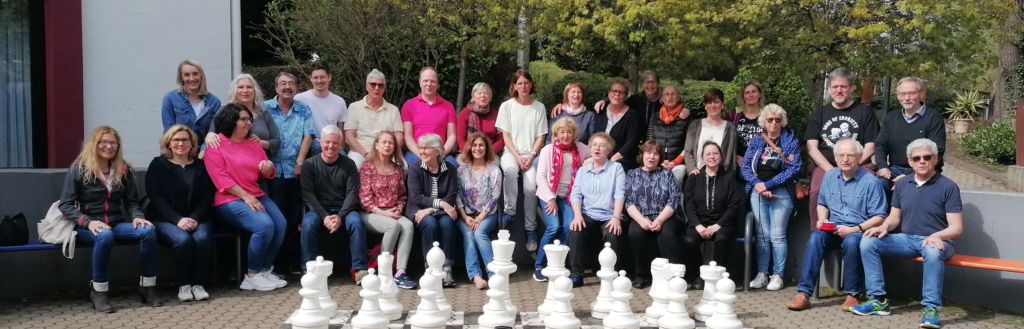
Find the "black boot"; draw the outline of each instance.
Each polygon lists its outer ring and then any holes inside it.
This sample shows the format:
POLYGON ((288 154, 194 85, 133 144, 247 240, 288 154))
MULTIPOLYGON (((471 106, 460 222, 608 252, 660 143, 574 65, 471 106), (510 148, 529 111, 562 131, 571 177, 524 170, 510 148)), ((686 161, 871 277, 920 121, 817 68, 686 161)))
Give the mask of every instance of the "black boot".
POLYGON ((113 313, 114 309, 109 302, 108 293, 108 283, 97 283, 90 281, 90 299, 93 307, 97 312, 113 313))
POLYGON ((155 277, 150 277, 148 278, 144 277, 140 279, 140 285, 139 290, 140 296, 140 300, 143 305, 153 307, 158 307, 163 305, 159 298, 155 288, 155 277))

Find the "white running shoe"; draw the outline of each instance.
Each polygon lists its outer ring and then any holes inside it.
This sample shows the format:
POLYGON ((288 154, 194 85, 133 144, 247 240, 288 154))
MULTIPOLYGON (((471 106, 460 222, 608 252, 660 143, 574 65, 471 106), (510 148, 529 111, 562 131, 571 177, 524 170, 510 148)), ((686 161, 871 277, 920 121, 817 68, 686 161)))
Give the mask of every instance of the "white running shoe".
POLYGON ((188 285, 184 285, 179 287, 178 298, 180 302, 189 302, 194 300, 194 296, 192 290, 192 286, 188 285))
POLYGON ((193 294, 195 300, 198 301, 205 301, 209 299, 209 294, 206 292, 204 287, 200 285, 193 285, 192 287, 191 285, 192 291, 192 296, 193 294))
POLYGON ((781 290, 783 286, 783 282, 782 277, 781 275, 771 275, 770 277, 770 281, 767 286, 767 290, 772 291, 776 291, 781 290))
POLYGON ((768 276, 764 273, 758 273, 756 277, 751 281, 750 286, 751 289, 760 289, 764 287, 768 282, 769 281, 768 276))
POLYGON ((257 274, 251 277, 245 275, 244 279, 240 286, 240 289, 245 290, 267 291, 271 291, 278 288, 276 284, 267 280, 265 276, 261 274, 257 274))
POLYGON ((270 270, 259 273, 258 275, 262 275, 266 280, 277 288, 282 288, 286 286, 287 282, 276 275, 270 270))

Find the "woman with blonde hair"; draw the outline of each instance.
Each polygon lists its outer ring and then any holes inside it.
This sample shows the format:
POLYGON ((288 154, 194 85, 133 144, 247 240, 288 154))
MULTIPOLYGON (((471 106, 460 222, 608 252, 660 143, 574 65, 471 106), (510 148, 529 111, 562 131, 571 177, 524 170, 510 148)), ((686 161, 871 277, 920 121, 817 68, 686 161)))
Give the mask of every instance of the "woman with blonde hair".
MULTIPOLYGON (((578 170, 591 155, 590 147, 579 141, 579 131, 574 118, 561 118, 554 123, 551 130, 553 142, 542 149, 539 157, 537 179, 538 188, 536 194, 544 212, 545 230, 540 242, 542 246, 552 243, 557 239, 564 245, 568 245, 569 227, 574 217, 574 212, 569 200, 578 170)), ((533 277, 536 281, 543 282, 549 279, 541 273, 545 262, 546 252, 541 248, 538 252, 533 277)))
POLYGON ((457 224, 463 236, 468 276, 479 290, 485 288, 488 284, 482 276, 480 258, 485 266, 492 261, 493 255, 489 233, 497 223, 498 200, 502 190, 502 173, 497 164, 491 141, 484 132, 475 132, 467 138, 467 146, 460 157, 460 166, 456 169, 460 187, 457 202, 458 217, 457 224))
MULTIPOLYGON (((176 80, 177 88, 164 95, 161 108, 161 116, 164 132, 168 131, 172 125, 181 124, 194 131, 200 136, 206 136, 215 113, 221 108, 221 101, 215 96, 208 92, 206 75, 201 65, 193 60, 185 60, 178 65, 176 80)), ((203 146, 204 140, 198 140, 198 144, 203 146)))
POLYGON ((83 144, 81 152, 69 169, 66 175, 59 203, 61 213, 76 224, 77 242, 92 245, 92 279, 90 283, 90 297, 94 310, 111 314, 114 310, 109 303, 107 273, 111 249, 116 242, 138 242, 141 268, 140 297, 143 305, 156 307, 162 305, 155 289, 158 256, 156 248, 157 238, 153 224, 145 218, 139 203, 139 196, 132 167, 123 159, 120 135, 110 126, 99 126, 83 144), (121 215, 125 210, 133 218, 128 222, 121 215))
MULTIPOLYGON (((368 151, 366 160, 359 170, 359 197, 360 203, 365 212, 359 212, 368 221, 370 217, 379 218, 390 218, 398 222, 398 230, 397 243, 393 246, 385 246, 382 241, 382 248, 392 248, 397 251, 395 257, 396 271, 394 275, 397 285, 404 289, 412 289, 416 287, 416 283, 406 273, 408 263, 414 236, 413 225, 409 218, 403 215, 406 204, 407 196, 405 184, 404 158, 398 148, 397 140, 393 132, 383 131, 377 134, 372 147, 368 151)), ((393 241, 386 232, 384 240, 393 241)))
POLYGON ((595 112, 590 110, 584 105, 585 97, 585 88, 580 82, 570 82, 565 87, 563 91, 563 105, 560 112, 553 118, 549 120, 549 133, 547 140, 549 143, 555 140, 553 127, 556 122, 563 118, 570 118, 577 124, 577 140, 588 141, 590 136, 595 132, 594 128, 595 122, 595 112))
MULTIPOLYGON (((244 106, 252 115, 252 123, 248 139, 258 142, 269 158, 278 152, 281 146, 281 141, 278 129, 273 119, 268 113, 264 103, 264 95, 255 79, 249 74, 242 73, 235 77, 228 92, 226 103, 234 103, 244 106)), ((211 122, 210 132, 206 134, 206 146, 214 148, 220 145, 216 132, 215 122, 211 122)))

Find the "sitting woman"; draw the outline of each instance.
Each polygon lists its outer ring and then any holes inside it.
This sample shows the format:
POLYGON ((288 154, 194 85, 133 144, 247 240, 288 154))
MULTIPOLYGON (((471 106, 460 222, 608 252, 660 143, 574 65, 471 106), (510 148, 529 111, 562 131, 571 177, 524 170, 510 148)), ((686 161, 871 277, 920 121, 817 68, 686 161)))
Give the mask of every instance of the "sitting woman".
MULTIPOLYGON (((739 216, 742 199, 735 175, 721 166, 724 157, 732 158, 731 154, 724 154, 718 144, 710 141, 701 145, 703 166, 696 175, 687 178, 683 192, 685 213, 689 224, 684 239, 684 260, 687 268, 696 269, 703 263, 700 247, 705 240, 714 240, 714 260, 719 264, 726 264, 730 244, 737 234, 736 222, 739 216)), ((694 288, 702 287, 702 281, 697 281, 698 271, 687 271, 685 280, 694 284, 694 288)))
POLYGON ((744 179, 748 182, 745 188, 746 195, 750 197, 751 207, 756 223, 756 244, 758 273, 749 287, 757 289, 767 286, 767 290, 776 291, 782 289, 782 275, 785 265, 788 247, 786 233, 790 216, 794 207, 795 199, 794 185, 801 167, 800 141, 787 125, 786 111, 776 104, 768 104, 760 114, 759 122, 765 133, 751 137, 741 168, 744 179), (769 256, 772 260, 772 271, 769 273, 769 256))
POLYGON ((613 138, 615 148, 611 150, 610 160, 617 162, 622 166, 624 170, 629 170, 637 167, 636 158, 641 140, 646 137, 646 133, 643 129, 644 122, 640 115, 625 102, 629 87, 629 82, 622 78, 616 78, 611 81, 608 93, 609 103, 606 113, 596 116, 595 131, 604 132, 613 138))
POLYGON ((271 273, 274 261, 283 241, 286 222, 281 212, 273 202, 260 188, 257 182, 259 178, 268 179, 275 177, 276 170, 258 141, 250 139, 250 130, 253 120, 249 109, 235 103, 229 103, 222 108, 215 117, 214 121, 219 139, 219 147, 206 149, 205 158, 208 172, 217 190, 214 199, 213 210, 219 219, 227 224, 251 233, 247 256, 248 272, 240 285, 240 289, 249 290, 268 291, 283 287, 288 283, 271 273))
POLYGON ((406 273, 414 237, 413 224, 403 213, 407 198, 405 184, 404 159, 398 151, 397 141, 392 132, 383 131, 377 134, 372 147, 368 152, 366 161, 359 170, 359 200, 364 211, 359 213, 368 224, 367 228, 376 227, 375 224, 386 224, 381 245, 382 251, 390 251, 395 258, 396 271, 394 275, 397 285, 404 289, 413 289, 417 285, 406 273))
POLYGON ((676 181, 677 185, 681 185, 686 173, 685 158, 683 151, 685 144, 688 126, 692 120, 679 118, 680 113, 685 110, 679 95, 678 88, 674 85, 668 85, 661 91, 661 99, 662 105, 658 113, 657 117, 653 118, 650 127, 651 139, 657 141, 664 146, 665 156, 662 160, 661 166, 671 171, 676 181))
POLYGON ((215 189, 202 159, 196 158, 199 139, 193 131, 184 125, 174 124, 160 139, 160 149, 163 154, 154 158, 148 167, 145 186, 150 202, 145 214, 155 223, 158 242, 163 245, 174 249, 176 267, 178 272, 178 299, 183 302, 208 300, 209 296, 204 287, 205 282, 209 274, 209 268, 213 251, 213 241, 210 236, 211 232, 210 209, 213 202, 215 189))
POLYGON ((627 231, 632 250, 635 267, 634 288, 641 289, 652 281, 647 254, 648 240, 656 237, 662 256, 675 264, 683 264, 679 241, 683 232, 684 224, 676 214, 676 209, 680 203, 680 189, 671 171, 661 166, 665 155, 664 146, 656 140, 649 140, 640 147, 640 153, 638 157, 641 167, 627 172, 625 185, 626 211, 632 220, 627 231))
POLYGON ((122 158, 121 138, 113 128, 106 126, 97 127, 83 144, 82 150, 66 174, 59 203, 61 213, 76 224, 77 242, 93 246, 90 298, 94 309, 100 312, 113 313, 115 309, 109 304, 107 273, 111 249, 116 242, 138 242, 141 269, 140 294, 143 305, 155 307, 162 305, 155 289, 158 256, 157 251, 157 237, 153 224, 145 219, 139 204, 139 197, 132 167, 122 158), (121 213, 126 210, 132 218, 130 222, 124 220, 121 213))
POLYGON ((484 266, 492 261, 493 255, 489 233, 494 227, 497 221, 497 210, 498 200, 501 194, 502 173, 497 164, 490 139, 483 132, 477 132, 470 135, 467 140, 467 147, 460 157, 460 165, 457 171, 460 188, 457 200, 457 211, 460 219, 457 223, 462 233, 468 276, 479 290, 487 287, 487 282, 482 276, 480 258, 482 258, 484 266))
MULTIPOLYGON (((559 239, 562 245, 568 245, 569 227, 574 218, 574 213, 569 200, 578 170, 591 155, 590 148, 586 145, 578 141, 578 127, 573 118, 560 118, 554 124, 551 130, 554 137, 554 142, 544 147, 539 154, 537 179, 538 187, 536 194, 544 211, 545 219, 545 231, 540 241, 541 247, 550 244, 559 239)), ((541 273, 545 263, 546 252, 540 247, 535 264, 534 280, 544 282, 549 279, 541 273)))
POLYGON ((568 261, 570 265, 570 278, 575 288, 583 285, 584 268, 586 255, 596 253, 596 251, 587 251, 588 239, 592 237, 599 238, 617 254, 622 251, 623 230, 621 217, 624 209, 625 172, 619 162, 609 161, 608 157, 615 148, 615 142, 607 133, 599 132, 593 135, 589 142, 593 160, 581 166, 576 175, 570 196, 574 217, 570 224, 568 261))
POLYGON ((418 225, 422 236, 422 252, 425 259, 434 242, 439 242, 446 257, 443 267, 446 276, 442 280, 442 287, 449 288, 455 286, 454 278, 451 273, 452 258, 453 254, 452 245, 454 237, 455 225, 454 218, 458 218, 457 211, 454 207, 459 190, 457 174, 454 168, 440 158, 444 151, 441 137, 435 134, 424 134, 418 140, 419 160, 409 166, 407 173, 408 198, 409 202, 405 212, 407 217, 413 218, 418 225))

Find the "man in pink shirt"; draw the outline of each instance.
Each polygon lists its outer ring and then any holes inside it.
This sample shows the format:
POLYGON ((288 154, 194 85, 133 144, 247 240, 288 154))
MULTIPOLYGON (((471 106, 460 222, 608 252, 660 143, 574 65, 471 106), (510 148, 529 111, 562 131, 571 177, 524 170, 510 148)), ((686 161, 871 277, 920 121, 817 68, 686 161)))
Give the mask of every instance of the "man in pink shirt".
POLYGON ((453 104, 437 95, 438 81, 438 75, 434 67, 425 67, 420 72, 419 76, 420 94, 404 103, 401 112, 401 118, 403 122, 405 145, 409 150, 405 153, 405 160, 409 166, 418 160, 419 151, 417 142, 420 136, 427 134, 436 134, 442 137, 443 144, 445 151, 445 160, 454 166, 458 166, 452 154, 457 146, 456 133, 456 114, 453 104))

